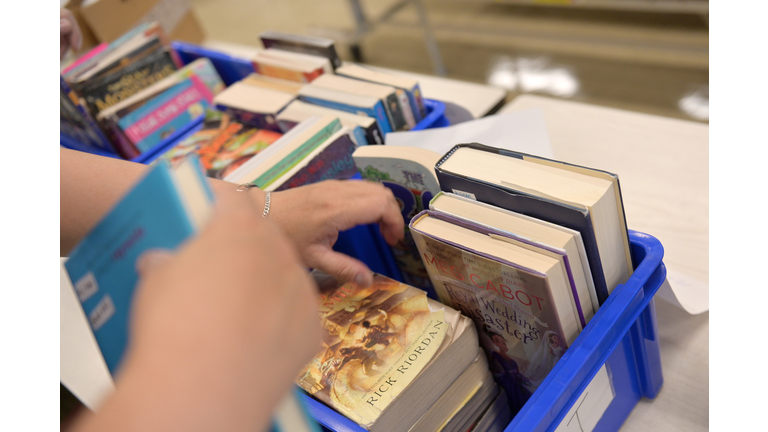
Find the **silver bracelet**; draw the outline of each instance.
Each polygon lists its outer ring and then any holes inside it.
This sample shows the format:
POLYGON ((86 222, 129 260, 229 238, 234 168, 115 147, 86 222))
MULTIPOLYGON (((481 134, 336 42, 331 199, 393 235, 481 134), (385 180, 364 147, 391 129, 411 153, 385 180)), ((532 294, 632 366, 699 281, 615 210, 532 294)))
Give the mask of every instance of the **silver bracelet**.
MULTIPOLYGON (((271 199, 271 195, 268 190, 265 194, 265 202, 262 217, 267 217, 270 210, 271 199)), ((236 190, 242 192, 246 191, 252 187, 256 187, 256 185, 252 183, 247 183, 239 185, 238 189, 236 190)))
POLYGON ((268 190, 265 195, 265 200, 264 209, 262 215, 262 217, 267 217, 268 214, 270 210, 270 204, 271 202, 270 197, 270 193, 268 190))

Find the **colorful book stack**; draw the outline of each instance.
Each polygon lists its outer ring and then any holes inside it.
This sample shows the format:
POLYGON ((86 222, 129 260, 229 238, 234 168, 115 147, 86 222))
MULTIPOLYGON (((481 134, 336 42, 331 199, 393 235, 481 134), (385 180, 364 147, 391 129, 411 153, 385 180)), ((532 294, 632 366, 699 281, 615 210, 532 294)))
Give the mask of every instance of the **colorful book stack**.
MULTIPOLYGON (((450 307, 428 298, 425 291, 376 274, 373 285, 363 288, 354 283, 340 284, 325 274, 313 272, 320 289, 319 310, 324 333, 322 347, 315 357, 299 374, 297 382, 306 392, 366 430, 373 431, 468 431, 487 416, 502 420, 497 424, 507 424, 511 416, 505 404, 506 395, 495 383, 491 375, 486 356, 479 346, 477 333, 472 320, 450 307)), ((315 417, 320 423, 330 426, 337 422, 332 411, 315 417)))

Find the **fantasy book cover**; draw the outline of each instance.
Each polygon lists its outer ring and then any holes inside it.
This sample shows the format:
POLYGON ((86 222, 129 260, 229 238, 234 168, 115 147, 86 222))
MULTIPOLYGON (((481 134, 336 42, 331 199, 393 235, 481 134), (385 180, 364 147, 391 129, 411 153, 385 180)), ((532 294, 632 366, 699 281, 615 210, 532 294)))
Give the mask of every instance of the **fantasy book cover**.
POLYGON ((197 153, 201 163, 208 177, 221 179, 255 155, 279 139, 283 135, 273 131, 258 129, 235 121, 227 114, 214 109, 207 109, 202 128, 162 155, 159 159, 169 161, 174 164, 182 160, 190 153, 197 153))
POLYGON ((363 288, 352 282, 340 285, 328 276, 314 272, 320 290, 319 311, 324 331, 321 350, 299 374, 297 382, 304 390, 364 427, 370 427, 387 407, 416 377, 435 354, 446 336, 449 326, 445 321, 444 309, 431 310, 426 295, 423 291, 377 274, 371 287, 363 288))
POLYGON ((421 164, 406 159, 375 157, 361 157, 356 156, 355 161, 362 177, 367 180, 379 182, 391 189, 400 206, 402 215, 405 222, 405 236, 395 245, 391 247, 397 265, 401 272, 405 282, 427 291, 431 297, 437 299, 426 269, 417 249, 408 227, 411 218, 423 210, 429 209, 429 201, 441 190, 434 174, 421 164))
POLYGON ((506 390, 512 415, 516 414, 546 377, 568 347, 565 333, 556 312, 546 277, 470 251, 431 237, 419 231, 417 224, 412 230, 414 238, 441 301, 445 304, 456 309, 473 320, 496 382, 506 390))

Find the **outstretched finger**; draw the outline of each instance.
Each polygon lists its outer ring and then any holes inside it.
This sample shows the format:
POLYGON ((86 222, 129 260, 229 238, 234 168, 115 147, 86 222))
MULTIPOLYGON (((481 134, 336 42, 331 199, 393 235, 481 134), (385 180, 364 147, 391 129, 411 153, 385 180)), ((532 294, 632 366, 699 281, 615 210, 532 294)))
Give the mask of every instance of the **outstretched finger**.
POLYGON ((373 273, 363 262, 342 253, 337 252, 329 248, 319 248, 316 250, 311 251, 312 257, 310 265, 332 276, 336 279, 343 282, 353 281, 359 285, 365 287, 370 286, 373 282, 373 273))

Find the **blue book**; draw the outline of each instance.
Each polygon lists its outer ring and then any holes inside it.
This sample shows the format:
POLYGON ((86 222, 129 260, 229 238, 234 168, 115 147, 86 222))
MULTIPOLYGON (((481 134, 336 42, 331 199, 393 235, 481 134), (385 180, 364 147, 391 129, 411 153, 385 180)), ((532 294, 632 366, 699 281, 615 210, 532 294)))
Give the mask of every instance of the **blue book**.
POLYGON ((141 254, 151 248, 175 249, 184 241, 195 234, 207 221, 212 210, 214 197, 195 157, 181 164, 173 170, 165 163, 157 164, 146 175, 92 230, 76 247, 65 264, 66 268, 109 370, 113 374, 118 370, 128 342, 129 310, 135 286, 139 279, 134 265, 141 254))
MULTIPOLYGON (((197 157, 193 155, 171 169, 169 162, 163 161, 152 166, 149 171, 89 233, 74 249, 65 263, 66 269, 110 373, 114 376, 119 369, 127 347, 130 310, 134 291, 139 278, 135 267, 138 256, 150 249, 159 248, 175 250, 186 240, 195 235, 207 222, 213 212, 214 196, 197 157)), ((308 415, 298 388, 294 388, 279 406, 273 418, 272 432, 297 431, 320 432, 319 426, 308 415)))
POLYGON ((347 93, 335 90, 317 87, 309 84, 301 88, 298 94, 298 98, 303 101, 312 104, 360 115, 365 115, 376 119, 382 138, 388 133, 393 131, 382 101, 378 98, 347 93))

